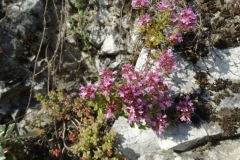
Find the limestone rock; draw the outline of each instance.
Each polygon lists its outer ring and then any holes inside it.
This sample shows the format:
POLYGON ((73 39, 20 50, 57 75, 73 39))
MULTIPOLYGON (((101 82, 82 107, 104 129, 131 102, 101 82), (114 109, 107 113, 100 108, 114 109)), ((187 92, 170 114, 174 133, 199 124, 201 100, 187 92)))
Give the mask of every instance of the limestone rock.
POLYGON ((112 34, 108 35, 104 41, 102 46, 101 49, 101 53, 106 54, 115 54, 119 53, 126 52, 126 48, 124 44, 125 44, 123 39, 120 34, 115 33, 117 34, 112 34))
POLYGON ((53 121, 48 115, 47 117, 49 111, 45 108, 38 105, 34 108, 29 108, 26 113, 23 120, 22 120, 18 123, 17 124, 17 128, 20 135, 22 135, 32 131, 36 130, 45 126, 48 124, 52 123, 53 121))
POLYGON ((133 27, 132 25, 129 32, 129 34, 127 34, 126 42, 127 48, 127 52, 132 54, 133 53, 138 51, 139 47, 139 46, 136 45, 139 44, 142 42, 140 38, 140 33, 138 31, 137 25, 136 25, 138 20, 135 20, 134 23, 133 27))
POLYGON ((98 2, 100 7, 105 8, 109 5, 109 1, 107 0, 99 0, 98 2))
POLYGON ((106 33, 102 31, 102 27, 101 27, 98 25, 97 25, 93 27, 92 28, 89 39, 92 44, 97 47, 100 47, 105 39, 106 37, 106 33))
POLYGON ((155 152, 161 149, 158 143, 158 138, 156 134, 151 130, 141 130, 137 128, 131 128, 124 117, 119 117, 119 119, 115 121, 114 125, 113 125, 111 130, 116 132, 117 134, 116 145, 117 143, 118 147, 123 154, 129 157, 134 160, 135 159, 136 159, 141 155, 151 152, 155 152))
POLYGON ((131 24, 130 26, 130 20, 129 15, 124 15, 122 19, 122 26, 125 30, 126 29, 130 28, 131 24))
POLYGON ((170 150, 166 151, 162 151, 151 153, 145 154, 138 158, 138 160, 162 160, 177 159, 181 160, 182 159, 192 160, 199 159, 204 159, 219 160, 228 159, 235 160, 239 160, 240 158, 239 154, 238 154, 240 151, 240 140, 238 139, 236 140, 228 140, 220 141, 218 144, 214 145, 211 146, 211 144, 199 148, 194 151, 191 151, 181 154, 174 153, 174 152, 170 150))

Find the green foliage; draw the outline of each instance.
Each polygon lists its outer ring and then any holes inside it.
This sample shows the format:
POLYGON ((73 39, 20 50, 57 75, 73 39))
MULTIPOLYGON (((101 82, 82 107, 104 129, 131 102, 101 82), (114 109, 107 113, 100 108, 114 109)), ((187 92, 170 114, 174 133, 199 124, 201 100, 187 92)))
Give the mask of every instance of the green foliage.
POLYGON ((6 131, 6 125, 0 125, 0 145, 1 143, 0 148, 0 160, 4 159, 6 158, 4 154, 4 152, 2 146, 8 145, 6 144, 10 141, 16 140, 22 138, 27 138, 37 136, 43 133, 45 131, 43 130, 38 130, 27 133, 23 135, 17 136, 12 136, 14 128, 15 128, 15 124, 10 124, 7 129, 6 131))
POLYGON ((71 31, 74 36, 81 41, 82 45, 82 49, 85 51, 91 50, 92 48, 93 47, 89 44, 88 39, 89 38, 88 36, 87 29, 89 25, 85 21, 87 20, 83 18, 86 14, 83 8, 85 5, 81 3, 77 2, 76 1, 75 6, 78 10, 78 12, 69 17, 69 23, 71 23, 73 27, 72 26, 72 31, 71 31))
MULTIPOLYGON (((66 131, 65 135, 71 135, 71 152, 77 157, 88 160, 95 159, 103 160, 104 159, 108 159, 119 160, 126 159, 119 153, 114 149, 113 145, 116 135, 114 132, 109 132, 110 128, 107 121, 100 108, 96 104, 98 103, 87 101, 79 97, 73 98, 66 93, 62 90, 52 91, 48 96, 45 96, 38 94, 35 96, 42 104, 45 107, 49 110, 48 115, 56 120, 58 124, 64 121, 65 123, 75 121, 75 127, 67 127, 69 131, 66 131)), ((51 149, 54 150, 54 148, 51 149)))
POLYGON ((158 14, 158 15, 155 19, 155 21, 153 21, 145 26, 140 27, 139 30, 141 32, 145 32, 143 39, 145 39, 145 45, 151 48, 156 48, 157 46, 162 47, 165 43, 169 43, 169 41, 165 34, 166 30, 167 27, 168 29, 171 19, 171 17, 170 12, 164 12, 164 14, 162 13, 158 14))
POLYGON ((3 160, 7 157, 4 156, 4 152, 2 146, 0 144, 0 160, 3 160))
POLYGON ((76 8, 79 9, 84 7, 85 5, 85 4, 78 2, 76 2, 75 5, 76 8))

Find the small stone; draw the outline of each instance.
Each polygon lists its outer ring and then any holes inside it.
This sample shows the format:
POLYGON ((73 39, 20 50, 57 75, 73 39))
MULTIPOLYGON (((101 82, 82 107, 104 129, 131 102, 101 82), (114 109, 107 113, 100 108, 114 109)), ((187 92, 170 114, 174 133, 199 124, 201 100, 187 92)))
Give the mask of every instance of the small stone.
POLYGON ((108 35, 104 41, 102 46, 101 49, 101 53, 106 54, 117 54, 117 53, 126 51, 124 44, 124 42, 122 38, 121 38, 119 34, 114 34, 116 35, 111 34, 109 35, 108 35))
POLYGON ((15 109, 17 110, 12 111, 11 115, 14 120, 18 117, 19 117, 20 113, 20 109, 15 109))
POLYGON ((109 1, 107 0, 98 0, 99 6, 103 8, 105 8, 109 5, 109 1))
POLYGON ((109 23, 109 18, 108 20, 110 13, 109 14, 108 10, 104 9, 100 9, 95 16, 96 19, 98 23, 102 24, 109 23))
POLYGON ((122 27, 126 29, 130 28, 130 24, 129 15, 124 15, 122 19, 122 27))
POLYGON ((115 59, 116 61, 110 64, 108 68, 113 69, 117 69, 117 68, 120 64, 127 63, 129 61, 127 57, 129 56, 123 55, 117 55, 115 59))
POLYGON ((240 23, 240 16, 238 15, 234 17, 234 23, 240 23))
POLYGON ((99 47, 101 46, 106 37, 106 35, 103 30, 102 30, 100 26, 96 25, 96 26, 92 28, 90 35, 89 40, 94 46, 99 47))

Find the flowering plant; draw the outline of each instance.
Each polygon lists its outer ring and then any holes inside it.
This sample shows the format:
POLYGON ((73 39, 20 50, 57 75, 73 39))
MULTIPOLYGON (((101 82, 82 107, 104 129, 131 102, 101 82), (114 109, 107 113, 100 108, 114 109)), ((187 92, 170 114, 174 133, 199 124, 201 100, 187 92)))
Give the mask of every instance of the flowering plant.
MULTIPOLYGON (((83 87, 80 88, 81 91, 80 96, 86 99, 88 104, 98 110, 104 114, 106 118, 117 118, 120 116, 124 116, 128 118, 128 123, 131 125, 138 124, 142 128, 149 127, 153 129, 156 133, 161 133, 168 124, 166 119, 167 117, 164 112, 167 108, 171 106, 172 102, 170 98, 169 90, 169 86, 164 83, 164 76, 161 72, 149 70, 145 71, 135 71, 132 65, 128 64, 124 64, 122 67, 122 77, 120 82, 116 82, 114 77, 116 73, 109 70, 106 70, 100 73, 100 79, 97 90, 89 90, 89 83, 85 88, 83 87), (146 124, 142 124, 143 120, 145 120, 146 124), (92 99, 92 95, 94 95, 95 99, 92 99)), ((159 62, 159 68, 164 68, 163 63, 159 62)))
POLYGON ((180 117, 181 115, 180 120, 182 121, 186 121, 187 123, 191 123, 190 117, 191 115, 194 111, 194 109, 192 101, 191 101, 189 96, 187 95, 183 101, 180 101, 179 105, 176 107, 178 108, 176 108, 179 113, 180 117))
MULTIPOLYGON (((145 40, 146 46, 153 48, 158 46, 162 47, 162 44, 168 43, 170 46, 178 43, 182 42, 182 32, 183 32, 195 29, 196 25, 196 20, 197 16, 196 15, 190 7, 185 9, 181 8, 183 7, 175 4, 175 1, 171 0, 165 1, 167 0, 161 0, 156 4, 156 8, 154 16, 151 18, 149 14, 147 13, 142 14, 139 19, 137 24, 139 28, 139 32, 144 32, 145 34, 144 38, 145 40)), ((143 4, 139 2, 142 0, 133 0, 132 5, 135 8, 140 8, 138 7, 142 5, 136 5, 137 4, 143 4)), ((143 5, 141 6, 145 8, 146 8, 151 5, 143 5)))
MULTIPOLYGON (((124 64, 122 68, 120 81, 116 82, 116 71, 113 72, 109 70, 100 71, 99 75, 100 79, 97 85, 92 84, 88 83, 85 87, 81 86, 81 91, 79 95, 87 101, 85 102, 99 112, 104 114, 106 118, 117 118, 121 116, 128 118, 128 123, 132 126, 137 123, 140 128, 152 128, 156 133, 161 134, 164 130, 169 124, 165 112, 166 109, 170 107, 173 103, 169 92, 170 86, 164 83, 164 73, 169 73, 175 69, 176 65, 172 54, 172 50, 168 49, 159 59, 155 64, 156 70, 135 71, 131 64, 124 64), (142 120, 145 120, 145 125, 142 120)), ((184 107, 185 103, 182 103, 179 105, 184 107)), ((181 114, 185 113, 184 110, 181 114)))
POLYGON ((133 0, 132 2, 132 6, 136 8, 146 8, 150 7, 150 3, 149 0, 133 0))
MULTIPOLYGON (((170 74, 177 67, 174 59, 172 50, 168 47, 173 45, 182 41, 181 33, 195 28, 196 15, 191 8, 183 9, 173 3, 173 1, 166 1, 162 0, 156 4, 156 16, 153 18, 147 13, 141 15, 137 24, 139 31, 145 33, 144 39, 146 44, 150 49, 160 47, 158 56, 154 60, 155 70, 147 69, 137 72, 131 64, 124 64, 122 68, 120 80, 116 81, 117 71, 103 70, 99 73, 100 78, 97 85, 89 83, 85 86, 81 86, 79 95, 84 99, 88 105, 93 107, 100 114, 104 114, 106 118, 117 118, 122 115, 128 119, 128 123, 132 126, 136 124, 143 129, 147 127, 151 128, 160 135, 169 124, 169 121, 165 112, 173 104, 170 93, 170 86, 164 82, 164 74, 170 74), (167 47, 162 47, 165 46, 164 43, 168 43, 167 47)), ((176 109, 181 121, 191 122, 190 117, 194 110, 194 108, 189 96, 186 96, 185 100, 180 102, 176 109)), ((145 9, 150 7, 150 2, 147 0, 132 0, 132 6, 139 9, 141 8, 145 9)))

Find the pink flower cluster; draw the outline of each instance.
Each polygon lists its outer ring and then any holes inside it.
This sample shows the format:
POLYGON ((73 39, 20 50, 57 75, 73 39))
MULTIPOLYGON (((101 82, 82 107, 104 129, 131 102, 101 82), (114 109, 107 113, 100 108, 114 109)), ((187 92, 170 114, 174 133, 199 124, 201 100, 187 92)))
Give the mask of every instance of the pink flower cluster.
POLYGON ((192 101, 191 101, 189 96, 187 95, 184 100, 179 102, 179 104, 176 108, 178 112, 180 112, 181 117, 180 118, 181 121, 184 121, 188 123, 191 123, 190 116, 191 118, 191 115, 194 111, 194 109, 192 101))
POLYGON ((193 12, 192 8, 186 8, 188 9, 183 9, 178 16, 176 14, 173 21, 176 28, 180 28, 182 30, 192 30, 196 27, 196 23, 197 15, 193 12))
POLYGON ((104 96, 108 96, 112 91, 114 84, 115 79, 114 76, 118 73, 115 71, 113 72, 109 70, 103 70, 99 72, 99 76, 101 76, 101 80, 98 82, 99 88, 99 92, 101 92, 104 96))
POLYGON ((132 3, 132 7, 137 8, 149 8, 150 7, 150 3, 149 0, 133 0, 132 3))
POLYGON ((84 98, 86 99, 90 98, 88 99, 94 99, 95 98, 95 94, 97 89, 94 85, 95 84, 91 84, 91 82, 88 82, 86 86, 81 85, 80 89, 81 93, 80 92, 79 96, 84 98))
POLYGON ((169 90, 169 86, 164 83, 164 76, 159 71, 155 72, 150 70, 146 71, 135 71, 132 65, 128 64, 124 64, 122 68, 122 74, 124 79, 126 83, 121 84, 119 87, 118 93, 121 98, 122 103, 126 104, 127 107, 123 109, 125 113, 129 115, 128 118, 128 123, 132 124, 133 123, 140 123, 141 120, 145 119, 147 123, 148 127, 152 128, 156 133, 161 133, 167 125, 166 120, 165 122, 166 115, 162 116, 162 112, 173 104, 170 98, 169 90), (155 114, 151 114, 154 110, 155 114))
MULTIPOLYGON (((103 111, 106 118, 115 118, 121 115, 127 115, 129 125, 134 123, 141 124, 141 120, 145 120, 146 126, 153 129, 156 133, 161 134, 168 125, 167 118, 165 114, 165 110, 170 107, 173 103, 169 92, 170 86, 164 83, 164 75, 162 74, 163 69, 165 71, 163 73, 170 73, 176 66, 172 54, 172 50, 168 48, 164 53, 159 59, 156 63, 156 71, 149 70, 141 71, 135 71, 132 65, 128 64, 124 64, 122 67, 122 80, 116 84, 114 76, 116 76, 116 72, 113 72, 109 70, 103 70, 99 72, 100 78, 98 89, 93 84, 89 83, 85 86, 80 87, 81 92, 79 95, 83 98, 92 100, 95 96, 100 95, 108 97, 108 100, 103 101, 98 99, 96 102, 99 103, 105 103, 100 105, 104 106, 103 111)), ((190 123, 190 117, 194 110, 193 105, 188 95, 185 100, 180 102, 177 107, 177 111, 181 116, 180 120, 190 123)))
POLYGON ((140 17, 137 24, 139 28, 140 27, 145 25, 149 22, 150 22, 151 19, 149 14, 147 13, 145 14, 140 16, 140 17))
POLYGON ((161 134, 169 124, 168 124, 166 120, 167 116, 164 114, 164 115, 161 113, 160 113, 155 117, 154 117, 150 115, 146 118, 146 122, 153 130, 154 131, 159 134, 161 134))
POLYGON ((183 40, 181 33, 179 31, 174 33, 172 32, 174 31, 171 31, 165 35, 169 38, 169 40, 172 44, 176 44, 182 42, 183 40))
POLYGON ((172 72, 173 70, 177 68, 175 61, 173 57, 173 53, 171 49, 169 49, 164 52, 163 53, 155 63, 157 69, 163 71, 168 74, 172 72))
POLYGON ((115 112, 117 108, 117 106, 115 102, 116 101, 110 100, 107 107, 106 106, 106 110, 104 112, 106 118, 115 118, 115 112))
MULTIPOLYGON (((160 15, 165 18, 166 29, 163 31, 158 31, 163 33, 159 35, 164 35, 164 36, 168 38, 168 39, 171 44, 176 44, 182 42, 182 32, 190 30, 192 30, 197 27, 196 26, 197 15, 193 12, 192 8, 183 9, 177 5, 175 1, 171 0, 161 0, 157 3, 156 8, 156 10, 158 10, 160 15)), ((148 13, 144 13, 146 14, 141 15, 137 23, 138 27, 142 27, 144 26, 151 21, 151 17, 148 13)), ((132 3, 133 8, 137 3, 140 7, 142 3, 143 4, 147 3, 149 7, 150 3, 143 0, 133 0, 132 3)), ((154 29, 153 32, 157 32, 154 29)), ((144 29, 148 29, 150 28, 146 28, 144 29)))
POLYGON ((88 83, 86 87, 81 86, 80 90, 81 90, 80 96, 86 99, 93 99, 95 96, 95 94, 99 94, 110 97, 106 104, 103 112, 107 118, 115 118, 118 111, 122 112, 122 115, 127 115, 129 124, 135 123, 140 124, 141 120, 145 119, 147 126, 153 129, 157 133, 161 133, 168 124, 166 121, 166 116, 163 111, 172 105, 172 101, 169 92, 169 86, 164 83, 164 76, 159 70, 155 72, 150 70, 144 71, 135 71, 132 65, 128 64, 124 64, 122 67, 122 81, 118 82, 118 85, 115 85, 115 77, 116 73, 109 70, 105 70, 100 72, 100 79, 98 88, 96 93, 96 89, 92 83, 88 83), (110 93, 114 94, 115 98, 109 95, 110 93), (119 106, 121 107, 119 110, 119 106))
POLYGON ((167 2, 162 0, 163 1, 158 2, 156 9, 161 11, 165 11, 166 9, 171 7, 172 5, 168 0, 167 2))

